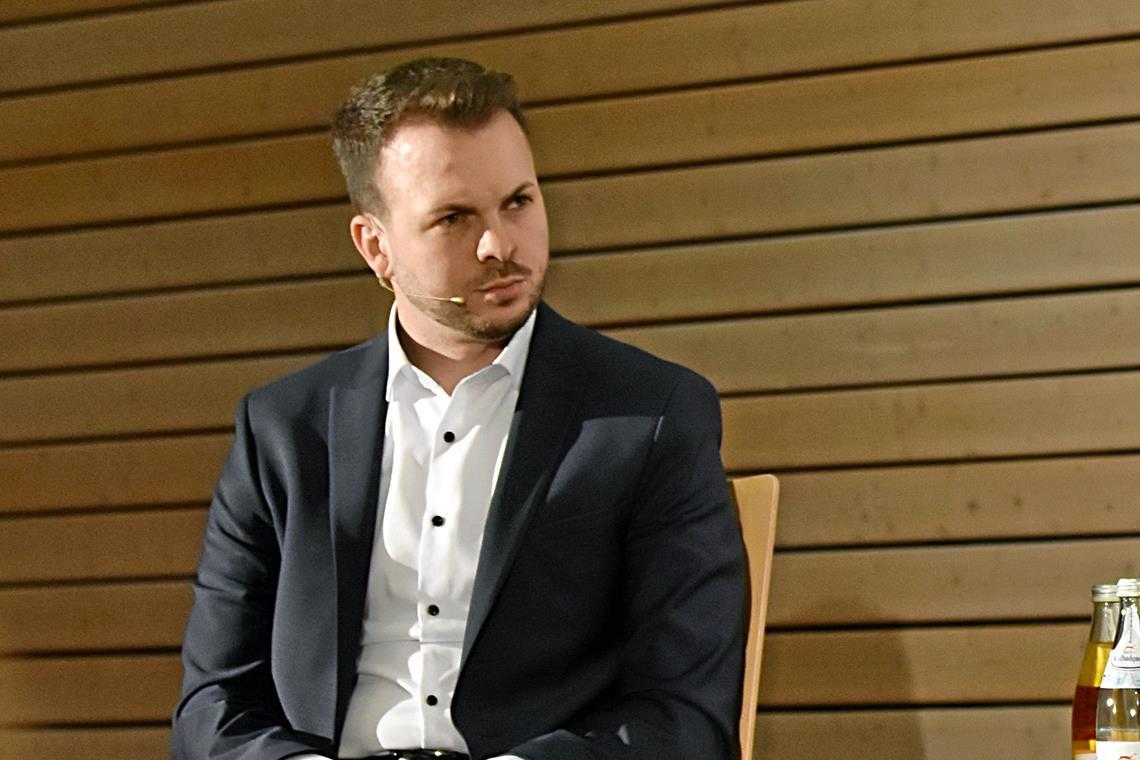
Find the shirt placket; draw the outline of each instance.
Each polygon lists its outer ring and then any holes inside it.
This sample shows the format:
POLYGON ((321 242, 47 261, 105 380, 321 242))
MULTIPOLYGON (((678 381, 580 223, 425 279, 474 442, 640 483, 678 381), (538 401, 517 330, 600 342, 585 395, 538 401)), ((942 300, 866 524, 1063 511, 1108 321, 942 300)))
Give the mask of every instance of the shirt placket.
POLYGON ((462 454, 456 445, 464 433, 462 415, 466 393, 461 385, 446 403, 434 429, 429 426, 432 435, 430 460, 425 491, 426 503, 420 528, 421 536, 418 564, 418 588, 417 611, 421 642, 420 710, 423 717, 424 746, 438 746, 441 738, 453 732, 448 715, 457 672, 455 619, 464 620, 467 612, 456 608, 461 603, 451 596, 452 578, 463 569, 454 566, 456 542, 462 539, 455 529, 459 524, 456 516, 462 507, 462 454))

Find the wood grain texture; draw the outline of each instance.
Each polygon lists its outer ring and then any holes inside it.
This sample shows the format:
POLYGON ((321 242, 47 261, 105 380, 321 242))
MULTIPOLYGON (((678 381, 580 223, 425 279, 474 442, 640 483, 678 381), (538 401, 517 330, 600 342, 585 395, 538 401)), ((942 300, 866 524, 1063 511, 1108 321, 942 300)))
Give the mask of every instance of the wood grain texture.
POLYGON ((881 760, 885 757, 909 760, 961 760, 965 758, 1006 758, 1010 760, 1038 760, 1042 758, 1065 758, 1070 738, 1070 707, 1049 705, 1026 707, 951 708, 869 710, 832 710, 805 712, 761 712, 758 718, 758 743, 753 760, 817 760, 821 757, 842 757, 851 760, 881 760))
MULTIPOLYGON (((802 705, 839 706, 854 704, 924 705, 1068 699, 1087 633, 1085 623, 1067 624, 888 629, 850 632, 772 633, 766 638, 765 671, 761 687, 762 707, 802 705)), ((0 691, 0 712, 12 724, 69 722, 73 724, 166 721, 176 699, 182 669, 176 654, 87 656, 14 659, 0 664, 0 680, 13 686, 0 691)))
POLYGON ((706 376, 724 394, 816 387, 909 382, 1134 367, 1140 354, 1140 290, 1098 293, 826 313, 801 316, 751 318, 609 331, 612 336, 689 367, 706 376))
POLYGON ((168 722, 178 697, 182 673, 179 657, 175 654, 138 654, 134 655, 78 656, 14 659, 0 662, 0 682, 6 685, 0 692, 0 715, 4 723, 11 725, 46 724, 65 724, 75 726, 94 723, 107 724, 127 722, 168 722))
POLYGON ((130 512, 52 517, 13 518, 4 521, 0 542, 0 583, 39 581, 86 580, 109 578, 137 578, 151 576, 192 575, 197 565, 205 519, 205 510, 201 508, 182 508, 138 513, 130 512), (46 553, 43 547, 52 547, 52 551, 46 553))
MULTIPOLYGON (((191 602, 190 583, 183 581, 146 582, 0 589, 0 652, 9 653, 82 651, 89 652, 105 649, 136 650, 161 647, 177 648, 181 643, 191 602)), ((94 547, 80 551, 96 551, 94 547)))
MULTIPOLYGON (((613 337, 701 372, 723 392, 739 393, 780 389, 1131 367, 1140 355, 1140 288, 1092 293, 777 317, 764 317, 607 330, 613 337)), ((108 364, 229 356, 253 353, 306 350, 362 342, 385 328, 391 299, 370 276, 359 276, 335 280, 72 304, 54 307, 0 310, 0 344, 14 345, 30 334, 38 338, 21 352, 0 355, 0 372, 88 367, 108 364)))
MULTIPOLYGON (((744 60, 713 36, 762 25, 775 6, 750 6, 694 14, 691 19, 659 18, 431 47, 417 53, 465 56, 516 74, 523 97, 531 102, 590 96, 585 102, 527 108, 532 141, 542 171, 554 174, 604 167, 645 166, 660 162, 664 153, 675 163, 742 156, 1131 117, 1140 114, 1140 42, 1123 41, 850 72, 613 98, 615 92, 694 84, 702 78, 720 84, 738 77, 742 65, 759 74, 786 66, 786 59, 770 60, 772 49, 755 50, 744 60), (676 72, 666 62, 701 62, 676 72), (568 73, 592 66, 579 77, 568 73), (657 49, 670 43, 668 56, 657 49)), ((0 162, 57 157, 324 128, 354 82, 412 55, 405 50, 237 70, 0 100, 0 121, 5 139, 0 146, 0 162), (164 118, 142 118, 162 103, 164 118)), ((828 52, 832 48, 818 44, 811 52, 828 52)))
MULTIPOLYGON (((859 760, 882 760, 885 747, 889 747, 893 757, 932 760, 959 760, 963 757, 980 758, 998 756, 1012 760, 1038 760, 1045 757, 1060 757, 1069 736, 1069 708, 1065 706, 1029 707, 892 709, 888 710, 834 710, 799 713, 762 712, 758 717, 757 746, 753 760, 816 760, 821 753, 859 760)), ((22 760, 33 755, 40 760, 72 760, 82 753, 128 760, 153 760, 168 751, 169 731, 166 727, 146 728, 90 728, 15 730, 5 733, 0 755, 5 760, 22 760)))
POLYGON ((110 507, 141 507, 166 504, 206 503, 209 499, 232 436, 225 434, 156 437, 146 439, 0 449, 0 480, 5 486, 0 492, 0 513, 70 510, 79 511, 110 507))
POLYGON ((984 462, 812 472, 781 473, 780 477, 785 503, 791 506, 782 513, 777 529, 777 545, 782 548, 815 546, 946 541, 975 541, 1023 537, 1118 535, 1135 533, 1140 512, 1140 455, 1120 455, 999 462, 984 462))
MULTIPOLYGON (((833 0, 815 3, 766 3, 752 9, 691 14, 632 27, 618 24, 609 37, 596 35, 598 54, 582 56, 574 38, 542 39, 533 49, 541 54, 521 58, 496 56, 493 46, 418 47, 403 51, 404 58, 437 53, 465 55, 515 71, 534 70, 532 77, 554 79, 560 75, 582 83, 583 94, 614 89, 641 89, 670 82, 702 82, 1006 48, 1079 41, 1132 33, 1140 29, 1140 12, 1127 0, 1096 0, 1076 6, 1063 0, 1016 0, 996 5, 979 0, 912 3, 902 0, 833 0)), ((17 29, 0 35, 0 70, 5 70, 0 92, 79 83, 126 76, 165 74, 239 62, 246 64, 300 55, 321 55, 477 33, 502 32, 539 25, 600 20, 640 12, 697 8, 711 1, 624 0, 620 3, 582 2, 569 7, 503 2, 489 3, 474 17, 460 4, 433 4, 431 12, 408 0, 377 7, 362 0, 341 0, 324 6, 328 15, 291 0, 243 0, 218 8, 186 8, 25 31, 17 29), (45 58, 44 49, 73 49, 65 60, 45 58)), ((542 84, 529 79, 525 83, 538 90, 542 84)))
POLYGON ((346 50, 404 45, 425 40, 469 36, 574 22, 594 22, 630 14, 699 7, 717 0, 588 0, 571 4, 523 3, 501 0, 484 3, 475 15, 463 0, 444 0, 427 5, 410 0, 392 0, 380 6, 368 0, 329 0, 318 5, 296 0, 238 0, 221 4, 195 3, 131 14, 120 14, 49 25, 0 30, 0 92, 61 85, 331 53, 346 50), (69 56, 50 55, 46 51, 69 49, 69 56))
POLYGON ((250 390, 317 361, 317 354, 129 370, 118 370, 71 375, 18 378, 0 382, 0 443, 47 441, 62 437, 86 437, 146 433, 199 432, 211 429, 227 429, 240 397, 250 390))
POLYGON ((169 755, 170 729, 164 725, 155 727, 99 728, 72 727, 11 730, 0 734, 4 740, 0 744, 0 757, 4 760, 21 760, 32 757, 42 760, 72 760, 84 756, 114 758, 118 760, 155 760, 169 755))
POLYGON ((667 160, 682 164, 770 154, 813 151, 860 145, 1049 126, 1140 116, 1140 42, 1125 42, 847 73, 724 87, 694 89, 633 99, 612 99, 535 110, 531 113, 532 141, 540 170, 548 176, 594 170, 646 168, 667 160))
POLYGON ((877 705, 996 704, 1004 702, 1062 701, 1071 699, 1074 681, 1088 632, 1088 624, 1034 624, 797 633, 770 632, 766 640, 765 667, 760 700, 762 707, 877 705))
POLYGON ((1140 389, 1140 374, 1135 371, 1038 379, 925 385, 921 386, 752 397, 727 398, 722 404, 725 424, 722 452, 729 471, 759 471, 770 469, 1056 454, 1099 453, 1140 449, 1140 408, 1133 402, 1140 389))
MULTIPOLYGON (((767 623, 769 629, 1025 621, 1085 617, 1088 612, 1088 589, 1092 584, 1136 573, 1140 538, 1110 538, 983 545, 956 545, 776 553, 767 623), (1007 593, 1011 583, 1019 590, 1014 596, 1007 593)), ((140 581, 99 585, 0 588, 0 652, 33 652, 178 647, 189 608, 189 584, 184 581, 140 581), (66 627, 52 624, 66 618, 66 627)), ((76 524, 97 529, 113 527, 134 540, 150 535, 166 556, 136 556, 101 533, 85 544, 76 539, 74 527, 56 519, 38 518, 33 526, 15 526, 19 537, 38 533, 73 556, 50 567, 43 562, 15 577, 8 566, 2 581, 29 579, 59 583, 120 576, 193 574, 201 544, 200 518, 172 512, 154 516, 124 515, 113 521, 94 517, 71 520, 76 524), (117 558, 105 558, 108 551, 121 553, 117 558)), ((31 553, 27 550, 16 553, 22 560, 31 553)))
MULTIPOLYGON (((1134 200, 1140 193, 1140 125, 1127 124, 770 160, 766 160, 543 183, 554 250, 669 243, 680 240, 937 218, 946 216, 1023 211, 1079 204, 1134 200)), ((343 196, 343 182, 322 136, 298 136, 0 171, 0 228, 14 232, 63 226, 336 200, 343 196)))
MULTIPOLYGON (((836 234, 806 234, 715 244, 699 244, 624 252, 555 257, 550 265, 546 297, 568 316, 587 323, 605 324, 793 310, 1140 282, 1140 258, 1132 254, 1135 240, 1140 239, 1140 204, 1117 207, 872 229, 836 234)), ((214 285, 270 278, 364 272, 363 265, 347 235, 348 208, 336 206, 0 240, 0 302, 214 285)))
MULTIPOLYGON (((762 469, 1047 454, 1101 453, 1139 448, 1140 412, 1130 400, 1140 388, 1140 372, 1130 371, 1073 376, 735 397, 723 401, 725 421, 724 458, 730 472, 762 469)), ((222 429, 230 424, 237 400, 248 390, 313 362, 317 356, 298 356, 0 380, 0 440, 27 443, 85 437, 222 429), (102 399, 92 406, 83 395, 102 399)))
MULTIPOLYGON (((1089 588, 1095 583, 1115 582, 1118 577, 1131 577, 1140 567, 1140 537, 1087 540, 931 547, 856 549, 777 553, 774 561, 768 623, 774 627, 834 626, 923 623, 1082 618, 1089 614, 1089 588)), ((1088 521, 1096 521, 1096 514, 1086 514, 1088 521)))
POLYGON ((1140 125, 1122 125, 859 151, 838 154, 760 161, 546 183, 545 192, 555 249, 582 250, 615 246, 655 244, 683 240, 930 219, 962 215, 1007 213, 1075 204, 1134 200, 1140 192, 1140 125))
POLYGON ((347 228, 352 215, 347 205, 336 204, 322 207, 161 223, 23 238, 0 239, 0 299, 15 300, 186 287, 265 279, 362 271, 363 264, 350 239, 347 228))

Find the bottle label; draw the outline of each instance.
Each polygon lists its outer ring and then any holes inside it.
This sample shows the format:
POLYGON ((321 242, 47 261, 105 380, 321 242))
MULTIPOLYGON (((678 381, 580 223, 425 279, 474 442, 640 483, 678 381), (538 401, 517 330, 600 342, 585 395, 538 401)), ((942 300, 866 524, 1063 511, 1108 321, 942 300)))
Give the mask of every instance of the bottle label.
POLYGON ((1131 742, 1099 741, 1096 742, 1096 756, 1097 760, 1140 760, 1140 742, 1131 742))
POLYGON ((1102 678, 1101 689, 1140 688, 1140 618, 1135 601, 1123 606, 1120 637, 1110 654, 1102 678))

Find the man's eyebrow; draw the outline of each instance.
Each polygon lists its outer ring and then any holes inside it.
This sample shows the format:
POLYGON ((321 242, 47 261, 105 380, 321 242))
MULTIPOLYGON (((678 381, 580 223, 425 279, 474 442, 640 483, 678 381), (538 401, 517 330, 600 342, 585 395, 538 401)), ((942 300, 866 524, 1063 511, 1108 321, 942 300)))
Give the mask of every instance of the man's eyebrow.
MULTIPOLYGON (((426 212, 425 216, 433 216, 450 213, 475 213, 476 209, 472 206, 460 203, 452 202, 448 202, 432 208, 426 212)), ((535 181, 527 180, 521 183, 503 198, 503 201, 508 201, 526 190, 537 186, 535 181)))
POLYGON ((515 189, 505 196, 504 201, 508 201, 517 196, 525 190, 535 187, 536 185, 533 181, 527 180, 518 185, 515 189))
POLYGON ((436 216, 441 214, 456 213, 475 213, 475 208, 471 206, 459 203, 449 203, 442 204, 431 209, 426 212, 426 216, 436 216))

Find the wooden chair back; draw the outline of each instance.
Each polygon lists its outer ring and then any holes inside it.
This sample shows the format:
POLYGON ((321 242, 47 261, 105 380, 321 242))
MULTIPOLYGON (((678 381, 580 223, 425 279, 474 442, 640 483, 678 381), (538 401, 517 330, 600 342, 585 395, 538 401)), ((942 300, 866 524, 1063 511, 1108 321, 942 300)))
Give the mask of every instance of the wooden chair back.
POLYGON ((751 590, 751 602, 744 674, 743 698, 740 725, 741 756, 743 760, 750 760, 753 753, 760 681, 761 661, 774 542, 779 490, 779 482, 774 475, 758 475, 731 480, 731 488, 741 523, 749 570, 751 590))

